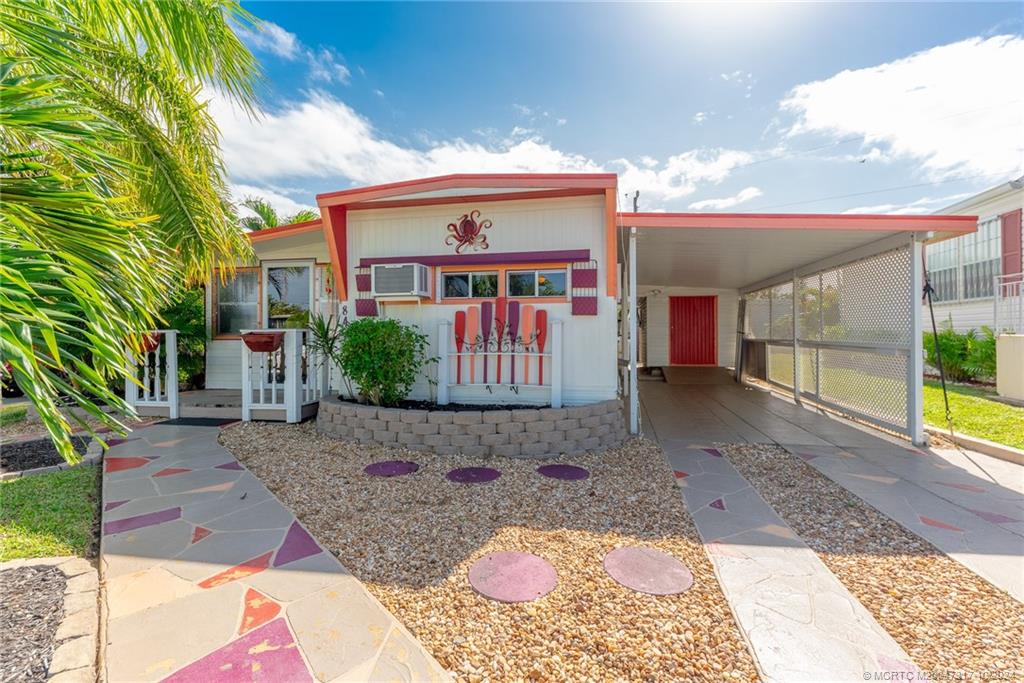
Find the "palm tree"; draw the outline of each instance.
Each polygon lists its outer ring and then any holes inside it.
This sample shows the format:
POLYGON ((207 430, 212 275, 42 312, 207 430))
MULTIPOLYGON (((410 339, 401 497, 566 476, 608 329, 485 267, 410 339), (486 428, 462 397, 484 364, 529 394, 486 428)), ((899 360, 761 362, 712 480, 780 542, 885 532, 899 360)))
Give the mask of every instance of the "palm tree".
POLYGON ((276 209, 265 200, 255 197, 246 197, 240 204, 251 211, 256 215, 241 218, 242 226, 249 231, 256 231, 290 224, 316 220, 320 218, 319 212, 309 209, 303 209, 291 215, 280 217, 276 209))
POLYGON ((233 0, 176 0, 172 2, 139 2, 135 0, 0 0, 0 289, 0 380, 15 382, 33 402, 61 454, 71 462, 77 457, 70 443, 71 420, 89 430, 87 422, 59 409, 63 403, 74 403, 109 427, 123 432, 123 423, 99 409, 104 403, 123 416, 132 412, 111 386, 129 378, 124 355, 125 343, 139 353, 141 334, 157 324, 156 314, 183 286, 203 280, 214 266, 230 271, 249 248, 229 202, 215 125, 199 98, 204 87, 213 88, 252 112, 259 71, 255 60, 233 32, 232 25, 253 26, 256 21, 233 0))

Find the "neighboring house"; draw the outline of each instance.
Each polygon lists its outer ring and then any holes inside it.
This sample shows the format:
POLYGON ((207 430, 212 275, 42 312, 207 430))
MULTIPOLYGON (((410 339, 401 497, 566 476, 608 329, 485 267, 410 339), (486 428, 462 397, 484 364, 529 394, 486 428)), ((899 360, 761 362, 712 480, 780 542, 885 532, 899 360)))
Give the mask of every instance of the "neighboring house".
MULTIPOLYGON (((216 406, 252 418, 296 420, 315 412, 320 396, 346 391, 341 373, 316 359, 304 328, 309 315, 331 316, 339 323, 376 315, 414 324, 430 339, 430 354, 441 360, 413 390, 412 398, 467 403, 579 405, 626 398, 633 432, 639 429, 636 366, 643 338, 647 365, 742 366, 741 377, 760 378, 817 403, 921 439, 922 253, 925 243, 973 233, 977 216, 885 216, 804 214, 624 213, 617 211, 618 189, 615 174, 461 174, 345 190, 317 196, 321 219, 250 233, 257 263, 241 265, 232 279, 213 273, 207 291, 208 344, 206 380, 208 400, 192 395, 186 407, 216 406), (287 330, 280 352, 251 352, 240 336, 245 330, 287 330), (520 315, 510 339, 508 323, 520 315)), ((164 373, 147 360, 142 393, 132 404, 152 410, 180 405, 158 378, 164 373)), ((165 351, 168 376, 174 376, 171 352, 165 351)), ((173 331, 162 348, 174 350, 173 331)))
MULTIPOLYGON (((1015 285, 1022 270, 1022 208, 1024 204, 1024 178, 1002 184, 939 211, 944 215, 978 215, 978 232, 930 245, 926 249, 927 268, 934 291, 933 298, 936 321, 941 325, 951 320, 955 330, 962 332, 995 324, 995 283, 999 277, 1011 286, 1002 288, 1003 296, 1019 296, 1019 285, 1015 285)), ((1002 326, 1008 323, 1005 317, 1002 326)))

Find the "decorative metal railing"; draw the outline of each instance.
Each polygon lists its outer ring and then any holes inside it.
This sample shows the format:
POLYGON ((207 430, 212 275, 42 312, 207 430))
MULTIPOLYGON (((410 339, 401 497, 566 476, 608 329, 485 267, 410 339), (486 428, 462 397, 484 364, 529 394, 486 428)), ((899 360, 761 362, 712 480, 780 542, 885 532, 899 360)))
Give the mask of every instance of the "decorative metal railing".
POLYGON ((522 388, 539 387, 548 390, 552 407, 560 407, 562 402, 562 320, 548 320, 547 311, 529 306, 519 306, 519 302, 504 302, 499 299, 456 312, 454 322, 444 321, 440 323, 438 333, 438 403, 444 405, 450 402, 452 389, 466 387, 484 387, 490 392, 500 388, 518 394, 522 388))
POLYGON ((1020 273, 995 276, 994 281, 994 317, 993 329, 996 334, 1024 334, 1024 279, 1024 275, 1020 273))
POLYGON ((302 421, 302 407, 317 402, 328 389, 330 380, 330 366, 310 344, 310 331, 306 329, 274 329, 270 330, 242 330, 242 421, 252 421, 254 410, 284 410, 286 422, 292 423, 302 421), (255 337, 259 343, 253 343, 255 337))
POLYGON ((166 408, 170 419, 178 418, 178 386, 177 329, 152 330, 143 336, 141 356, 129 349, 127 353, 127 363, 128 371, 138 382, 125 381, 125 400, 133 409, 146 408, 166 408))

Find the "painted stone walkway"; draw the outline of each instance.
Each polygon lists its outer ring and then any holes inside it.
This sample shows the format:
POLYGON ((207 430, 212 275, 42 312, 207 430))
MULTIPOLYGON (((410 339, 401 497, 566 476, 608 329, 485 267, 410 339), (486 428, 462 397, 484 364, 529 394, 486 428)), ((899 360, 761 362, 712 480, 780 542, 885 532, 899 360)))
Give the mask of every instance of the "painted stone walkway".
POLYGON ((766 681, 860 681, 877 674, 904 675, 917 671, 908 656, 875 619, 717 450, 693 445, 664 448, 690 513, 704 542, 722 588, 751 647, 763 676, 766 681))
POLYGON ((287 683, 302 681, 449 680, 449 676, 396 619, 386 611, 250 472, 217 443, 219 428, 158 424, 138 431, 109 450, 104 461, 101 557, 101 578, 104 582, 106 623, 103 678, 111 683, 166 680, 175 682, 260 681, 287 683))
POLYGON ((912 448, 878 439, 872 447, 856 447, 785 445, 786 449, 906 528, 930 542, 940 550, 1020 601, 1024 601, 1024 494, 1021 489, 1024 478, 1024 467, 976 453, 912 448))

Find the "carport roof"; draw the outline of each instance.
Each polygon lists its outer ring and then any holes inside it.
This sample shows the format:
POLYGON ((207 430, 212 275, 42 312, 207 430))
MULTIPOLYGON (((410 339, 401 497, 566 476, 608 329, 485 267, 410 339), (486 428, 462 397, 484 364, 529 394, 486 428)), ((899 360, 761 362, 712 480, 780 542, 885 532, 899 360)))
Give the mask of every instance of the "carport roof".
MULTIPOLYGON (((910 216, 843 214, 632 213, 621 213, 617 222, 620 227, 637 227, 637 285, 642 286, 741 289, 783 273, 847 254, 871 249, 873 244, 890 243, 903 235, 919 234, 929 242, 970 233, 976 230, 977 216, 910 216)), ((628 235, 620 229, 620 242, 628 235)))

